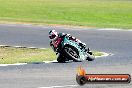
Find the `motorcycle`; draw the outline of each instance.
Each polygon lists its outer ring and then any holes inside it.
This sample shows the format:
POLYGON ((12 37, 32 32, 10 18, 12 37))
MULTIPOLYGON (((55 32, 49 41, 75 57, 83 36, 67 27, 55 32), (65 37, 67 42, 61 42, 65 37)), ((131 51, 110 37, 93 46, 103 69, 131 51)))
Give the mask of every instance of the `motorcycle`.
POLYGON ((89 49, 88 51, 89 47, 88 49, 84 48, 83 48, 76 42, 72 40, 71 40, 66 36, 63 38, 59 38, 54 41, 50 42, 52 43, 52 47, 56 48, 55 49, 54 51, 56 52, 57 56, 57 61, 59 62, 63 62, 72 60, 76 62, 85 61, 83 60, 93 61, 95 58, 93 54, 89 49))

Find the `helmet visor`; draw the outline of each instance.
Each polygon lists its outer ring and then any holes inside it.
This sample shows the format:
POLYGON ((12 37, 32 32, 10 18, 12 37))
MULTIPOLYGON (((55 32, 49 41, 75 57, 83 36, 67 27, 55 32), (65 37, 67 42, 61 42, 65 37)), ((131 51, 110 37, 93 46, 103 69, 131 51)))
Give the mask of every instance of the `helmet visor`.
POLYGON ((53 34, 53 35, 48 36, 50 37, 48 38, 53 39, 57 36, 53 34))

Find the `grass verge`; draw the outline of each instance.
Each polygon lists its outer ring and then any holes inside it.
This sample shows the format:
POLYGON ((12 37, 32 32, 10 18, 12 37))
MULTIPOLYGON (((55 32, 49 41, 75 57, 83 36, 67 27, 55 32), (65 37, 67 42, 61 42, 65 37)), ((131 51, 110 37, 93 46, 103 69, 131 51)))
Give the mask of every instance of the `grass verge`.
MULTIPOLYGON (((54 52, 50 48, 44 49, 37 49, 21 48, 5 47, 0 47, 0 64, 6 64, 19 63, 23 63, 38 62, 46 61, 55 60, 56 58, 56 56, 54 52)), ((94 52, 95 55, 98 56, 102 55, 102 53, 98 52, 94 52)))
POLYGON ((98 27, 102 27, 121 28, 132 28, 132 1, 130 0, 0 0, 0 21, 20 22, 30 23, 39 24, 55 24, 70 25, 83 26, 98 27))

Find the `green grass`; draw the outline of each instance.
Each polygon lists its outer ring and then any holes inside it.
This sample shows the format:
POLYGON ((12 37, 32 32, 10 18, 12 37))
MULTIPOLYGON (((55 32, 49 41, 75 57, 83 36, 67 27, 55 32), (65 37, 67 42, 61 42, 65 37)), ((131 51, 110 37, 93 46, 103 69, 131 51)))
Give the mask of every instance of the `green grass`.
POLYGON ((132 28, 132 1, 130 0, 0 0, 0 21, 22 22, 27 22, 37 24, 54 24, 71 25, 97 27, 104 27, 123 28, 132 28))
MULTIPOLYGON (((56 58, 56 56, 52 49, 49 48, 45 49, 35 49, 21 48, 5 47, 0 47, 0 64, 5 64, 20 63, 24 63, 39 62, 48 61, 55 60, 56 58)), ((98 52, 94 52, 95 55, 98 56, 102 55, 102 53, 98 52)))
POLYGON ((93 51, 94 56, 100 56, 105 55, 101 52, 97 51, 93 51))
POLYGON ((23 63, 27 62, 25 63, 36 62, 40 62, 48 60, 50 60, 48 61, 56 59, 55 53, 50 49, 49 48, 47 49, 34 49, 20 48, 6 47, 0 47, 0 64, 4 64, 17 63, 23 63))

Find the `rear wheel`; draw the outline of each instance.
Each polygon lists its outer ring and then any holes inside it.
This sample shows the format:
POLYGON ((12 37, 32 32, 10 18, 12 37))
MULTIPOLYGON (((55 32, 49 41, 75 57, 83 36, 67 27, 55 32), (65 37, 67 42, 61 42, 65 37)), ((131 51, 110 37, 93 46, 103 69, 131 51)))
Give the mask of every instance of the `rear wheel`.
POLYGON ((58 62, 61 63, 65 63, 65 59, 63 55, 59 53, 57 59, 58 62))
POLYGON ((64 56, 68 59, 70 59, 77 62, 80 61, 79 57, 80 59, 78 51, 75 47, 69 46, 65 46, 63 50, 63 52, 64 56))

